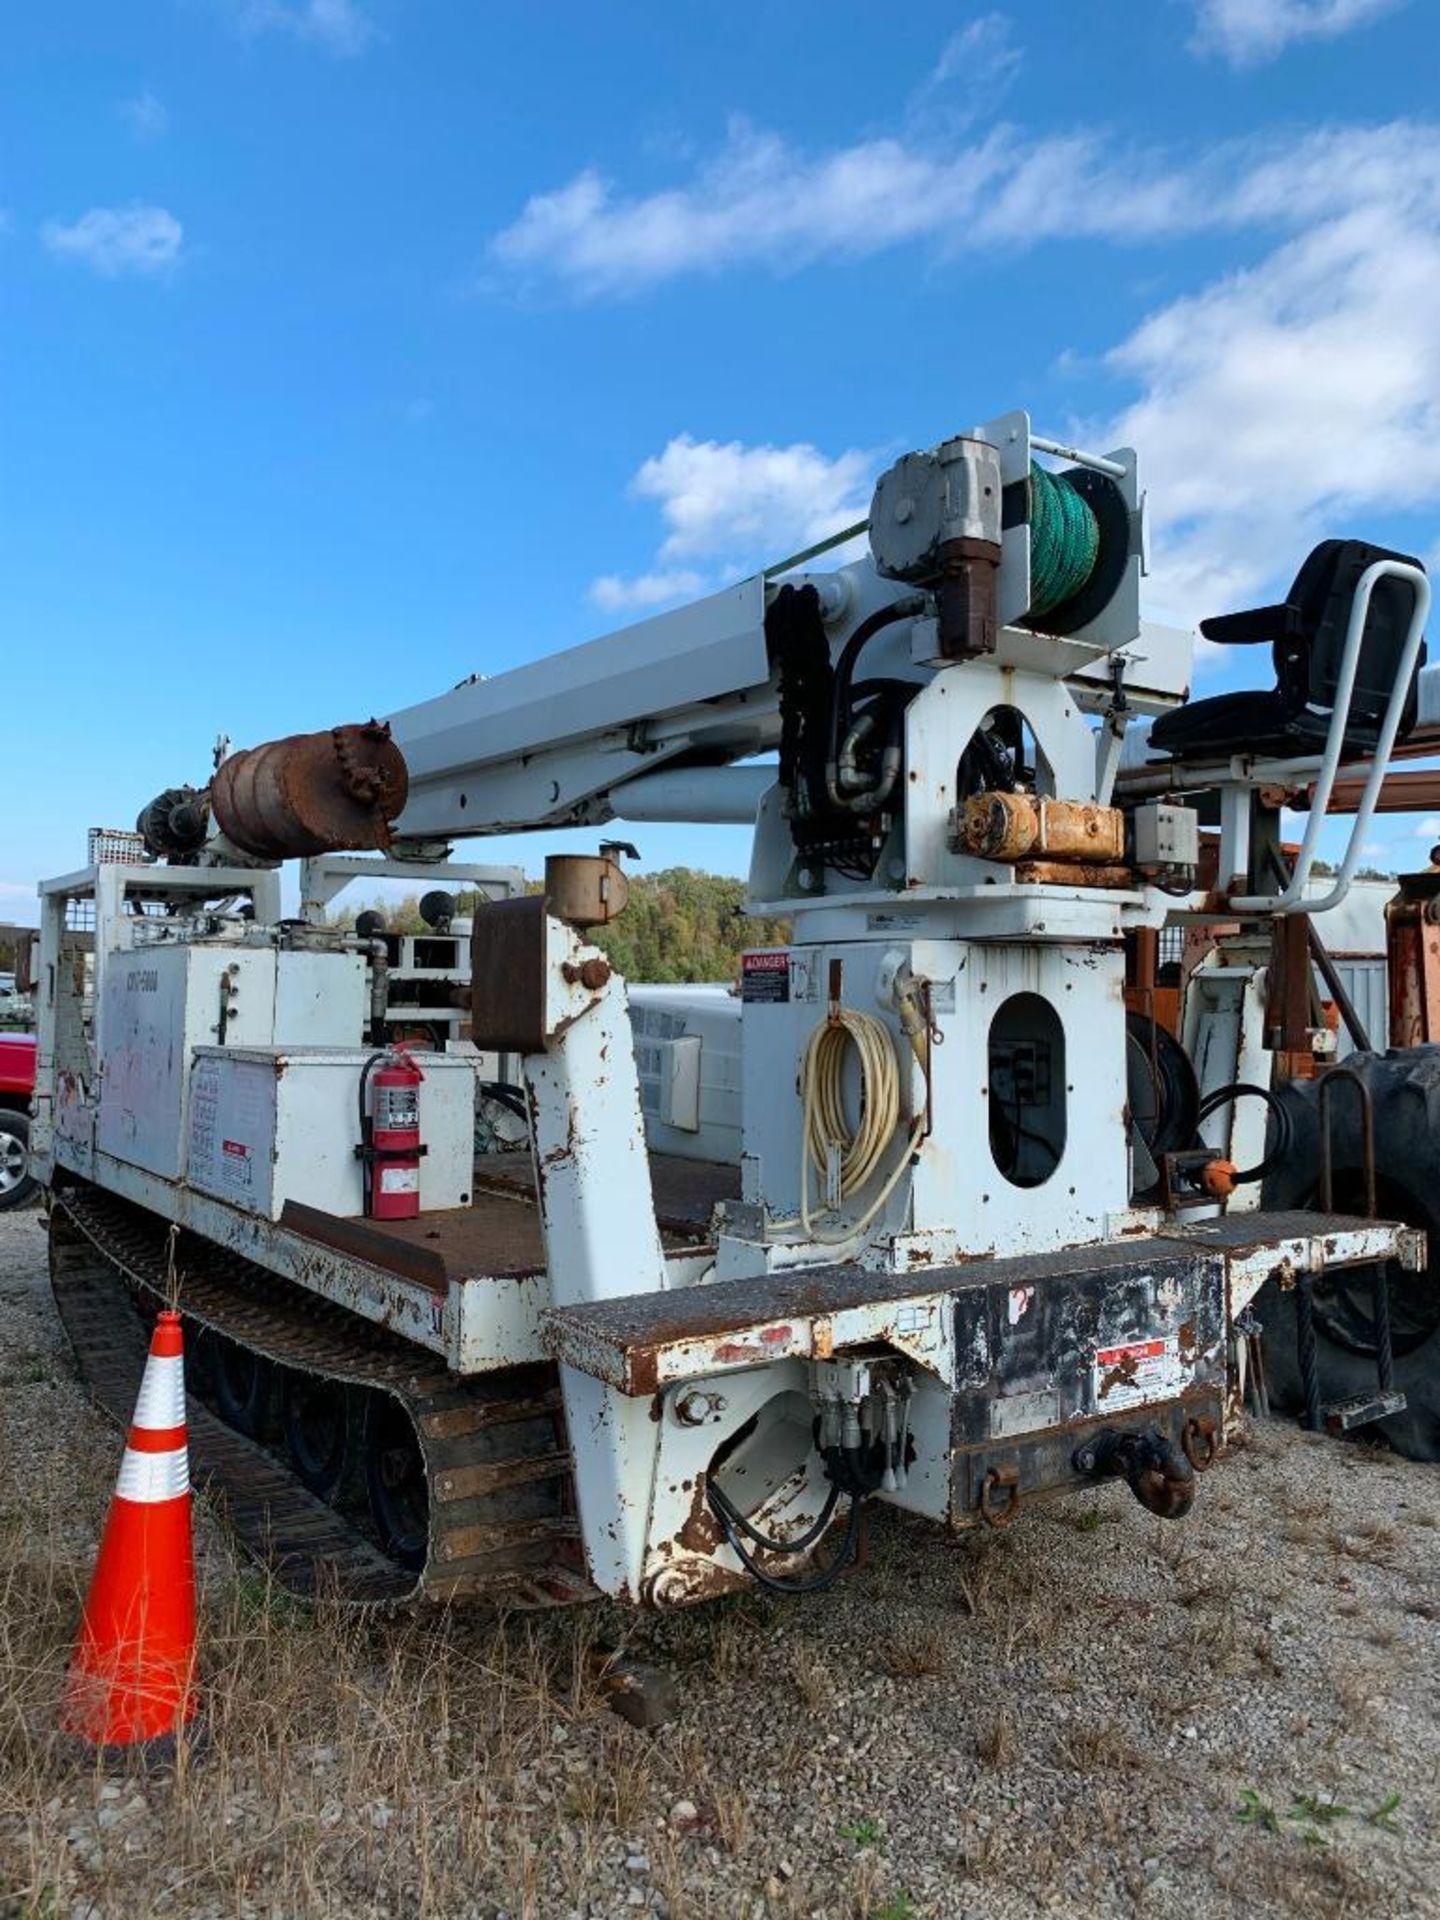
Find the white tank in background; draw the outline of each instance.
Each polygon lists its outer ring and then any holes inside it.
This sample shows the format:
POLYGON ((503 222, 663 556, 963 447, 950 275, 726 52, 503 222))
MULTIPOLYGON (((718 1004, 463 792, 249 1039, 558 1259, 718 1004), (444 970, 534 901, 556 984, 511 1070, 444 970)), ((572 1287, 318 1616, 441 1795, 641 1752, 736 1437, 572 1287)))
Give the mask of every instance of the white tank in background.
MULTIPOLYGON (((1382 1051, 1387 1047, 1389 1015, 1385 909, 1397 890, 1396 880, 1357 877, 1345 899, 1315 922, 1346 991, 1361 1020, 1373 1049, 1382 1051)), ((1355 1049, 1352 1038, 1342 1021, 1337 1037, 1337 1057, 1343 1058, 1355 1049)), ((1311 891, 1317 894, 1333 883, 1327 878, 1314 880, 1311 891)), ((1329 990, 1317 974, 1317 989, 1323 998, 1329 998, 1329 990)))
POLYGON ((727 984, 630 985, 629 999, 642 1106, 649 1145, 655 1152, 711 1162, 739 1163, 741 1149, 740 999, 727 984))

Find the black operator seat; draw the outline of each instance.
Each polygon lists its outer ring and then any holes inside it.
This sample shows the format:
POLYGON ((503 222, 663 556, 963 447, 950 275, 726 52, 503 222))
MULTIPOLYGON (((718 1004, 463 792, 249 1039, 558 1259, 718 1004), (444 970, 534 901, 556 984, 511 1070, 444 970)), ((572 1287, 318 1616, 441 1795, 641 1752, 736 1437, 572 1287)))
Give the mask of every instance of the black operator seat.
MULTIPOLYGON (((1156 719, 1149 736, 1151 749, 1191 760, 1221 758, 1239 754, 1295 759, 1322 751, 1329 731, 1351 611, 1360 577, 1375 560, 1394 559, 1421 566, 1410 556, 1354 539, 1329 539, 1318 544, 1303 563, 1285 600, 1281 604, 1202 620, 1199 630, 1208 640, 1227 645, 1271 644, 1277 685, 1273 689, 1230 692, 1189 703, 1156 719)), ((1370 602, 1345 737, 1344 758, 1356 758, 1376 746, 1415 608, 1416 590, 1410 582, 1388 576, 1377 583, 1370 602)), ((1397 738, 1402 740, 1414 727, 1417 701, 1413 677, 1397 738)), ((1426 658, 1423 644, 1415 668, 1426 658)))

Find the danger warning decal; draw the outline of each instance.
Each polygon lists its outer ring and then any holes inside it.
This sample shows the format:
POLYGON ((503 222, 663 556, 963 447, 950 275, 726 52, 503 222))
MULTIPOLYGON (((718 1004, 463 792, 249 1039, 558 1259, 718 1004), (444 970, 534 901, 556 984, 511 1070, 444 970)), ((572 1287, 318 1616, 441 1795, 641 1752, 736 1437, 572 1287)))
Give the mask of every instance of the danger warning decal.
POLYGON ((781 1003, 790 1001, 790 955, 786 950, 760 950, 743 953, 741 963, 741 998, 744 1003, 781 1003))
POLYGON ((249 1188, 253 1183, 252 1148, 247 1144, 229 1139, 222 1139, 221 1179, 228 1185, 249 1188))
POLYGON ((1096 1412, 1114 1412, 1176 1396, 1185 1385, 1185 1369, 1180 1358, 1178 1338, 1172 1337, 1136 1341, 1096 1350, 1092 1365, 1092 1390, 1096 1412))

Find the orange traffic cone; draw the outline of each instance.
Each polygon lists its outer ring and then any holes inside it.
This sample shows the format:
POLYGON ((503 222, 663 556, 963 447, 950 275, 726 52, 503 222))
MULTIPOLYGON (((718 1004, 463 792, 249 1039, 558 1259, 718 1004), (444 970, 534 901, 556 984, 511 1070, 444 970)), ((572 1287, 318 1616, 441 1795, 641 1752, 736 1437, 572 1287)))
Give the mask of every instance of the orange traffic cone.
POLYGON ((181 1316, 162 1310, 158 1318, 67 1681, 61 1714, 61 1728, 96 1745, 132 1748, 172 1735, 195 1716, 197 1705, 193 1687, 195 1608, 181 1316))

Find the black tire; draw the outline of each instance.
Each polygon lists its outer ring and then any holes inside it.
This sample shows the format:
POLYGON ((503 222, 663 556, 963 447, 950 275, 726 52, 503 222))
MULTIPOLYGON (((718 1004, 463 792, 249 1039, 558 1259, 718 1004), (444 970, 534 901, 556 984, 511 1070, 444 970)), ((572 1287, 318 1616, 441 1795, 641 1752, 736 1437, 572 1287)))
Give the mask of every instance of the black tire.
MULTIPOLYGON (((1407 1395, 1407 1409, 1376 1425, 1396 1451, 1413 1460, 1440 1461, 1440 1047, 1352 1055, 1345 1069, 1356 1069, 1373 1101, 1377 1215, 1425 1229, 1429 1261, 1422 1273, 1407 1273, 1392 1263, 1387 1270, 1395 1385, 1407 1395)), ((1342 1400, 1374 1390, 1377 1382, 1370 1266, 1319 1275, 1313 1290, 1321 1402, 1342 1400)), ((1268 1209, 1319 1208, 1321 1194, 1320 1081, 1291 1083, 1281 1094, 1295 1126, 1295 1144, 1264 1182, 1263 1203, 1268 1209)), ((1298 1411, 1303 1401, 1297 1353, 1294 1295, 1270 1281, 1255 1306, 1264 1328, 1265 1357, 1272 1400, 1281 1407, 1298 1411)), ((1335 1210, 1355 1214, 1365 1213, 1361 1104, 1355 1089, 1340 1083, 1331 1092, 1329 1121, 1335 1210)))
POLYGON ((29 1171, 29 1145, 30 1123, 28 1116, 12 1109, 0 1108, 0 1211, 22 1207, 33 1198, 38 1190, 37 1183, 29 1171))
POLYGON ((407 1568, 418 1569, 424 1565, 428 1543, 428 1487, 423 1454, 408 1412, 388 1394, 377 1391, 369 1394, 364 1418, 365 1477, 371 1517, 384 1552, 407 1568))
POLYGON ((274 1365, 268 1359, 229 1339, 216 1338, 211 1355, 215 1403, 222 1420, 250 1438, 260 1438, 269 1428, 274 1388, 274 1365))
POLYGON ((281 1381, 281 1420, 286 1449, 298 1478, 307 1489, 325 1501, 332 1501, 345 1482, 352 1462, 352 1396, 343 1384, 287 1369, 281 1381))

